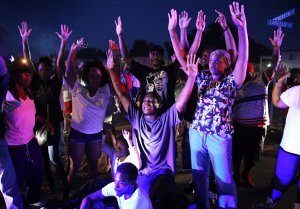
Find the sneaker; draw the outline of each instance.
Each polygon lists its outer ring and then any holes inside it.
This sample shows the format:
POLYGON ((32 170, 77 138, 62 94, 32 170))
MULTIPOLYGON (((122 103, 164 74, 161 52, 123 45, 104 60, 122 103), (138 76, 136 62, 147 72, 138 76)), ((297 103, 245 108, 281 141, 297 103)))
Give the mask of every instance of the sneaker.
POLYGON ((257 209, 273 209, 277 206, 276 205, 275 203, 268 202, 263 203, 257 204, 252 206, 252 208, 257 209))
POLYGON ((49 201, 43 199, 39 201, 30 205, 40 208, 47 206, 48 202, 49 201))
POLYGON ((209 191, 209 195, 208 195, 210 203, 211 206, 217 203, 218 195, 215 193, 211 191, 209 191))
POLYGON ((254 188, 255 186, 254 180, 253 179, 251 175, 249 174, 247 175, 242 175, 241 177, 244 182, 245 182, 246 186, 251 187, 249 188, 254 188))

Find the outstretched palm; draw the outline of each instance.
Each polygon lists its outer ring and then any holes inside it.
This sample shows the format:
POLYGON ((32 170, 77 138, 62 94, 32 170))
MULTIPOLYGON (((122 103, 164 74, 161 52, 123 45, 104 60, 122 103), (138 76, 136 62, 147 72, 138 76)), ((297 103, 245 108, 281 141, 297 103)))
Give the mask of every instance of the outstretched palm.
POLYGON ((281 28, 279 28, 275 31, 274 32, 274 36, 272 40, 270 37, 269 41, 270 40, 273 47, 280 47, 282 43, 282 41, 285 35, 282 31, 281 28))
POLYGON ((173 9, 171 9, 171 10, 168 14, 169 23, 168 24, 168 30, 171 31, 175 30, 177 23, 177 11, 173 9))
POLYGON ((201 9, 198 13, 197 19, 196 22, 196 26, 197 30, 203 31, 205 30, 206 22, 206 14, 205 16, 203 12, 201 9))
POLYGON ((122 25, 121 17, 119 16, 115 22, 116 27, 116 31, 117 35, 121 35, 123 30, 122 25))
POLYGON ((232 5, 229 5, 230 11, 232 18, 232 19, 234 23, 237 27, 246 27, 246 17, 244 11, 244 5, 241 5, 241 9, 238 2, 233 2, 232 5))
POLYGON ((188 76, 196 76, 198 72, 198 67, 200 60, 198 57, 196 60, 196 55, 194 54, 188 54, 187 57, 187 62, 186 69, 183 69, 183 70, 186 74, 188 76))
POLYGON ((28 29, 27 23, 26 21, 22 21, 21 24, 21 26, 18 25, 18 27, 21 37, 23 41, 27 40, 32 30, 33 29, 28 29))
POLYGON ((183 11, 179 16, 179 26, 181 29, 185 29, 189 27, 188 26, 191 20, 192 19, 188 17, 188 13, 185 11, 183 11))
POLYGON ((60 35, 57 31, 56 33, 61 40, 63 41, 67 41, 69 37, 72 32, 73 31, 69 31, 69 27, 67 25, 63 25, 62 23, 61 27, 61 31, 60 35))

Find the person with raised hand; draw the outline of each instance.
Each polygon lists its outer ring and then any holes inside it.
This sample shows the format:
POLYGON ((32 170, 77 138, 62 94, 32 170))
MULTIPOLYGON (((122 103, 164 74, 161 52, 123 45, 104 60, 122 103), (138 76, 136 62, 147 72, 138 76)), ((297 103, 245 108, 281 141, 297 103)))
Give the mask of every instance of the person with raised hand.
MULTIPOLYGON (((272 179, 267 200, 263 203, 251 206, 256 209, 274 209, 290 185, 294 180, 299 169, 300 151, 299 153, 300 148, 299 139, 300 131, 299 127, 300 109, 300 68, 294 68, 289 71, 288 72, 285 65, 279 65, 275 72, 277 80, 273 88, 272 95, 272 102, 275 107, 282 109, 288 109, 288 112, 282 138, 278 152, 274 175, 272 179), (284 90, 288 77, 291 82, 287 90, 284 90)), ((300 209, 300 193, 299 175, 297 178, 297 190, 296 201, 294 204, 293 209, 300 209)))
POLYGON ((238 94, 235 100, 235 104, 233 110, 234 131, 233 138, 233 160, 234 178, 237 184, 242 180, 245 186, 254 187, 255 183, 250 174, 250 171, 259 160, 262 154, 268 125, 269 125, 268 102, 268 88, 271 81, 273 80, 276 69, 280 60, 280 48, 283 40, 284 34, 280 28, 274 32, 274 36, 270 40, 273 47, 272 60, 271 66, 261 72, 254 72, 254 68, 251 63, 248 62, 246 79, 243 85, 239 90, 238 94), (240 173, 241 161, 243 160, 244 164, 242 173, 240 173))
MULTIPOLYGON (((23 54, 24 57, 27 61, 27 65, 30 70, 32 81, 29 87, 33 97, 37 113, 35 130, 39 130, 45 124, 49 129, 46 141, 41 145, 44 159, 44 167, 46 172, 46 176, 49 183, 49 192, 54 191, 54 180, 49 161, 54 165, 57 174, 63 186, 66 187, 66 178, 63 164, 61 158, 59 147, 63 133, 63 116, 60 103, 60 96, 62 84, 62 78, 64 73, 64 69, 58 66, 53 69, 52 60, 48 57, 40 57, 37 68, 36 69, 31 59, 28 40, 32 30, 28 28, 27 22, 23 21, 20 26, 18 26, 21 38, 22 38, 23 54)), ((61 34, 57 33, 62 40, 62 42, 59 53, 61 57, 66 43, 70 34, 68 30, 68 26, 62 25, 61 28, 61 34)))
MULTIPOLYGON (((168 14, 169 23, 168 24, 168 29, 173 48, 177 58, 179 62, 182 67, 185 67, 186 63, 185 58, 185 52, 179 41, 176 31, 177 21, 178 16, 177 15, 177 11, 173 9, 172 8, 168 14)), ((202 10, 200 10, 197 17, 196 24, 197 31, 193 42, 190 48, 188 53, 191 54, 196 54, 200 46, 203 31, 204 31, 206 24, 206 14, 205 16, 202 10)))
POLYGON ((125 44, 123 37, 123 27, 121 17, 119 16, 115 22, 116 28, 116 33, 118 37, 119 45, 121 54, 124 61, 128 67, 129 71, 140 81, 141 85, 141 98, 143 98, 147 92, 155 92, 160 95, 163 102, 160 111, 164 111, 173 105, 175 101, 174 93, 176 81, 178 76, 179 66, 177 62, 164 66, 164 50, 161 46, 157 45, 152 46, 149 50, 149 58, 151 65, 151 67, 146 66, 139 63, 134 60, 130 55, 125 44))
MULTIPOLYGON (((230 65, 231 62, 229 53, 224 50, 216 50, 210 53, 209 68, 210 73, 199 72, 196 81, 198 92, 198 97, 197 108, 189 131, 192 167, 193 178, 195 183, 195 193, 196 203, 199 208, 209 208, 208 191, 209 160, 211 160, 217 182, 218 194, 218 204, 220 208, 237 208, 236 189, 231 173, 232 168, 231 163, 231 154, 232 135, 233 131, 231 115, 233 102, 239 88, 243 83, 245 78, 247 66, 249 49, 248 44, 248 38, 246 18, 243 4, 240 8, 239 2, 233 2, 229 7, 232 19, 238 30, 238 35, 239 39, 238 50, 239 55, 237 59, 235 67, 232 72, 230 65)), ((182 50, 179 50, 179 42, 174 29, 176 26, 176 11, 172 10, 169 14, 169 28, 170 36, 175 53, 182 66, 186 65, 182 50)))
POLYGON ((64 76, 65 70, 65 63, 63 59, 64 57, 64 55, 66 44, 70 36, 73 31, 70 31, 68 25, 61 24, 61 31, 60 33, 56 32, 57 36, 61 39, 60 49, 58 55, 56 63, 56 67, 60 69, 61 69, 62 73, 63 77, 64 76))
POLYGON ((225 39, 226 49, 229 53, 231 57, 231 63, 235 63, 235 62, 237 58, 237 51, 235 41, 232 34, 228 24, 227 23, 225 15, 217 10, 214 11, 218 14, 218 16, 215 21, 215 23, 218 23, 221 27, 223 30, 224 35, 225 39))
POLYGON ((24 59, 26 59, 27 65, 30 69, 32 72, 33 75, 34 71, 34 65, 31 58, 30 49, 29 51, 28 37, 30 36, 32 29, 28 29, 28 26, 26 21, 22 21, 20 26, 19 24, 18 26, 19 32, 22 39, 22 43, 23 53, 24 59))
POLYGON ((9 86, 3 107, 5 114, 5 138, 7 142, 10 156, 13 164, 17 179, 18 187, 19 185, 20 190, 26 181, 26 191, 24 192, 23 203, 23 207, 26 208, 30 207, 29 204, 35 204, 39 205, 43 203, 41 200, 41 188, 43 177, 43 163, 41 150, 34 134, 34 127, 38 117, 33 97, 29 88, 32 81, 32 77, 31 70, 24 64, 20 60, 13 63, 9 72, 10 77, 9 86))
POLYGON ((82 38, 72 44, 66 64, 66 79, 72 91, 72 116, 68 147, 69 161, 69 168, 68 179, 69 187, 71 186, 73 178, 79 167, 84 153, 86 154, 89 168, 89 178, 95 178, 98 174, 98 158, 101 152, 101 145, 103 124, 110 96, 110 92, 107 75, 105 68, 101 61, 96 60, 94 61, 88 61, 83 64, 82 77, 83 84, 77 80, 77 73, 75 69, 75 61, 78 50, 84 46, 84 39, 82 38))
POLYGON ((173 203, 175 162, 175 127, 180 121, 180 117, 184 109, 193 87, 198 70, 199 59, 196 59, 196 55, 188 55, 186 68, 182 68, 188 77, 187 81, 178 98, 179 98, 173 105, 162 114, 160 114, 159 108, 161 108, 161 98, 154 92, 150 92, 146 94, 141 105, 141 109, 138 109, 123 90, 123 85, 113 68, 113 59, 111 54, 107 64, 112 82, 116 92, 126 113, 126 116, 132 125, 136 138, 134 143, 137 147, 141 156, 142 164, 137 181, 137 184, 149 194, 154 208, 172 208, 173 203), (157 192, 159 191, 166 191, 164 192, 157 192))
POLYGON ((190 47, 189 44, 187 37, 187 29, 192 18, 189 18, 188 13, 189 12, 183 11, 179 15, 179 20, 180 36, 180 42, 182 47, 185 51, 187 54, 190 47))

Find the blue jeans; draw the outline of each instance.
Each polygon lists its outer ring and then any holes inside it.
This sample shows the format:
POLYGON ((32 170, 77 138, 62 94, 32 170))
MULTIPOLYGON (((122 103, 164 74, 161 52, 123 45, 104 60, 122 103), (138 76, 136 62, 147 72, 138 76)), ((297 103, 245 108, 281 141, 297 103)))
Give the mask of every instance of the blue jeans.
POLYGON ((216 134, 206 134, 197 130, 190 128, 189 133, 190 140, 191 158, 192 170, 195 187, 195 196, 197 208, 205 209, 209 209, 210 205, 209 204, 208 191, 209 193, 209 180, 210 160, 215 174, 217 184, 218 198, 219 208, 237 208, 237 203, 236 188, 232 176, 232 141, 230 136, 223 138, 216 134))
POLYGON ((9 155, 7 144, 5 140, 6 139, 0 139, 0 189, 3 195, 7 209, 22 209, 23 207, 22 197, 17 183, 16 178, 15 171, 9 155))
MULTIPOLYGON (((278 201, 281 198, 284 193, 288 188, 298 171, 300 167, 300 155, 295 154, 287 152, 280 147, 278 153, 275 172, 271 185, 272 191, 271 189, 269 197, 274 201, 278 201)), ((297 189, 297 202, 300 202, 300 182, 298 178, 297 189)))

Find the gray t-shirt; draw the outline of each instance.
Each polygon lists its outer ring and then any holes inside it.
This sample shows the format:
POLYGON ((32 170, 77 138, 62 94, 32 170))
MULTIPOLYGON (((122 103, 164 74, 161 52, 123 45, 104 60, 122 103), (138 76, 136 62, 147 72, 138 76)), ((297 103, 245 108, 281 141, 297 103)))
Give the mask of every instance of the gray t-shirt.
POLYGON ((154 121, 153 122, 147 121, 141 111, 131 103, 130 103, 127 114, 127 118, 131 123, 136 146, 138 148, 141 158, 142 162, 142 166, 140 170, 141 174, 149 174, 160 169, 171 169, 174 173, 175 167, 175 145, 176 147, 175 138, 176 134, 175 127, 181 120, 177 111, 175 104, 173 105, 154 121))

